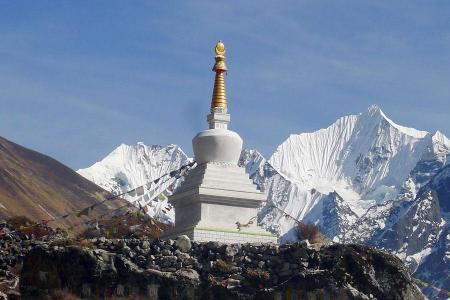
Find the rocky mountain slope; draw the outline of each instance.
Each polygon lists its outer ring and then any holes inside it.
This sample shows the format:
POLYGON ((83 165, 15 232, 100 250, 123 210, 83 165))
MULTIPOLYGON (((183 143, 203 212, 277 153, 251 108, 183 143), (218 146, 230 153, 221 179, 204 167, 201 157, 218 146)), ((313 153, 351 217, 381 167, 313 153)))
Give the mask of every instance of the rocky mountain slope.
MULTIPOLYGON (((111 194, 90 181, 81 176, 71 169, 57 161, 47 156, 26 148, 0 137, 0 217, 7 218, 14 216, 25 216, 34 221, 47 220, 59 215, 89 206, 111 194)), ((118 205, 120 201, 112 201, 100 206, 92 214, 103 213, 118 205)), ((66 226, 78 220, 69 217, 62 222, 57 223, 58 226, 66 226)))
MULTIPOLYGON (((405 261, 411 270, 426 274, 431 261, 448 259, 448 213, 443 209, 448 207, 449 196, 446 192, 445 183, 446 166, 450 157, 450 140, 440 132, 430 133, 398 125, 386 116, 378 106, 371 106, 365 113, 340 118, 329 127, 310 133, 293 134, 279 146, 273 155, 267 160, 257 150, 243 150, 239 163, 259 187, 267 192, 268 200, 258 216, 259 222, 271 230, 279 233, 282 240, 295 240, 295 222, 273 207, 275 205, 294 217, 307 223, 317 223, 327 237, 337 242, 367 244, 391 251, 405 261)), ((425 278, 435 279, 438 286, 444 286, 449 290, 448 279, 439 280, 431 275, 425 278)), ((106 188, 111 181, 111 177, 100 176, 98 183, 106 188)), ((449 273, 448 262, 440 265, 443 272, 449 273)), ((171 165, 170 159, 163 162, 167 166, 171 165)))

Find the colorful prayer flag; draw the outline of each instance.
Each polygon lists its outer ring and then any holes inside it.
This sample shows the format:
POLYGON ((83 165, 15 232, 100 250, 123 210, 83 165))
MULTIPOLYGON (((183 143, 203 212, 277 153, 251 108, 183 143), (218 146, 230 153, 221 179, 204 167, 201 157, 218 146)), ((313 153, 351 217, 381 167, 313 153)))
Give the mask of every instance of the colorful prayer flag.
POLYGON ((88 207, 86 208, 85 208, 76 212, 75 215, 78 217, 84 216, 82 215, 88 216, 89 212, 89 207, 88 207))
POLYGON ((167 196, 163 193, 161 193, 158 195, 158 199, 161 201, 163 201, 167 200, 167 196))

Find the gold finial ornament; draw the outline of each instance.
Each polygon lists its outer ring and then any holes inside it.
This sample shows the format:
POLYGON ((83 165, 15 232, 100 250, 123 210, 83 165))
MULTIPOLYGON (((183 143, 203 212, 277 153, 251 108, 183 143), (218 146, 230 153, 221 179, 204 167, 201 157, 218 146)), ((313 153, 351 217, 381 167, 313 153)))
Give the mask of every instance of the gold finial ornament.
POLYGON ((211 112, 222 112, 227 113, 227 100, 226 95, 224 75, 227 71, 227 67, 225 63, 225 46, 221 40, 215 45, 215 64, 212 70, 216 73, 212 98, 211 107, 211 112))
POLYGON ((225 53, 225 47, 222 41, 220 41, 216 44, 215 51, 216 55, 224 55, 225 53))

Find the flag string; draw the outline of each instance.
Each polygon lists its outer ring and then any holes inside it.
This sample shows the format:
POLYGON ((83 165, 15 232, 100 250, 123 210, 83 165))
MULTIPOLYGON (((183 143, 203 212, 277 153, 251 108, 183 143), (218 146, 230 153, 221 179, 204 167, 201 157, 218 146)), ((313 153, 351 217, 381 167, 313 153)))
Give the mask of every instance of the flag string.
MULTIPOLYGON (((79 217, 85 216, 89 215, 89 211, 100 205, 104 204, 105 202, 117 199, 125 195, 129 195, 135 192, 139 189, 145 191, 145 187, 147 187, 162 181, 160 186, 162 186, 169 181, 175 177, 178 178, 186 176, 188 171, 195 166, 196 162, 193 161, 189 163, 180 167, 179 169, 168 172, 158 178, 148 182, 145 184, 119 194, 108 197, 101 201, 80 209, 69 212, 67 212, 62 215, 55 217, 51 219, 42 220, 30 226, 22 226, 21 230, 29 228, 40 225, 46 225, 51 222, 54 222, 59 220, 64 219, 72 215, 79 217), (170 176, 167 179, 163 180, 166 176, 170 176)), ((73 228, 81 225, 88 224, 94 221, 97 221, 98 218, 102 218, 109 214, 113 213, 125 207, 135 206, 132 204, 140 198, 138 198, 131 201, 127 201, 126 204, 112 210, 110 210, 94 219, 83 222, 76 223, 68 228, 73 228)), ((154 195, 146 202, 145 206, 147 206, 149 202, 153 200, 161 194, 166 193, 166 188, 160 194, 154 195)), ((155 187, 146 193, 157 191, 159 186, 155 187)), ((13 233, 19 231, 19 230, 10 232, 13 233)), ((142 196, 143 194, 138 195, 142 196)))
MULTIPOLYGON (((299 224, 303 223, 302 222, 298 220, 298 219, 284 211, 284 210, 280 208, 273 203, 270 204, 266 207, 269 208, 274 208, 281 212, 286 218, 291 218, 295 223, 299 224)), ((251 225, 257 217, 258 216, 253 216, 255 217, 250 218, 248 222, 244 224, 238 221, 237 220, 236 225, 239 232, 243 227, 247 227, 251 225)))
MULTIPOLYGON (((179 176, 178 178, 182 176, 187 176, 187 170, 195 165, 195 161, 191 163, 186 165, 177 170, 171 172, 162 176, 155 180, 147 183, 146 184, 129 191, 121 194, 121 197, 131 191, 133 191, 150 183, 158 182, 169 174, 168 178, 161 182, 161 186, 162 186, 169 181, 175 177, 179 176)), ((123 205, 117 208, 110 210, 99 216, 93 219, 83 222, 78 222, 68 228, 72 229, 79 226, 84 225, 88 225, 91 223, 96 223, 102 219, 106 216, 122 209, 126 207, 137 208, 133 203, 137 201, 139 198, 132 201, 128 201, 123 205)), ((165 189, 160 193, 156 195, 146 202, 143 207, 139 204, 139 208, 137 213, 144 209, 144 207, 148 205, 149 201, 150 202, 160 195, 165 193, 167 189, 165 189)), ((162 231, 161 227, 157 225, 157 220, 147 215, 151 224, 157 227, 160 233, 162 231)), ((150 191, 154 191, 158 189, 157 187, 150 191)), ((126 215, 130 213, 129 211, 122 215, 126 215)))

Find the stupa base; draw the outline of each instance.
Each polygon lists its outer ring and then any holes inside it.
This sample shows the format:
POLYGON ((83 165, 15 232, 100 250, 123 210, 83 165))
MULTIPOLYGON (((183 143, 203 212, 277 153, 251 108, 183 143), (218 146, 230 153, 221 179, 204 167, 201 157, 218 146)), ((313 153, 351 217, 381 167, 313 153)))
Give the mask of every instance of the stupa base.
POLYGON ((250 243, 254 244, 273 243, 277 243, 277 236, 267 232, 265 230, 259 229, 255 231, 235 230, 230 229, 214 228, 199 227, 186 228, 174 228, 165 232, 162 237, 164 239, 175 238, 180 235, 187 235, 191 240, 201 242, 215 241, 219 242, 232 244, 233 243, 250 243))

